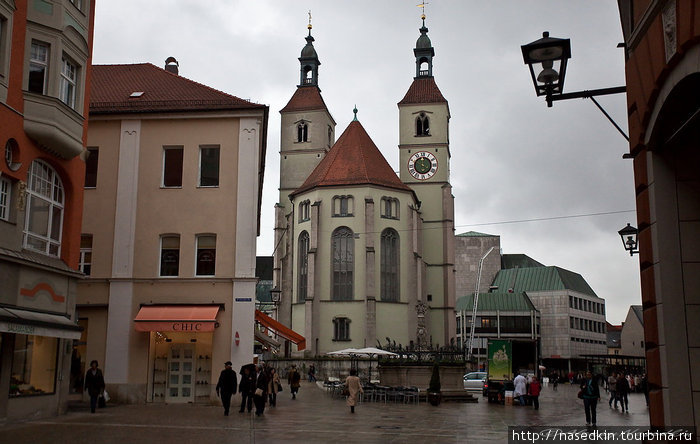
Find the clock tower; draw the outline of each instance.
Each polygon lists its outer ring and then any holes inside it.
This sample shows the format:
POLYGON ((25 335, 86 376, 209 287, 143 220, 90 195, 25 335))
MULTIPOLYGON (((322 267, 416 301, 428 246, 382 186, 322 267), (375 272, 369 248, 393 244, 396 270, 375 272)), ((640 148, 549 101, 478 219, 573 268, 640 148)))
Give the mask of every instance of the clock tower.
POLYGON ((447 345, 454 336, 455 328, 454 308, 455 304, 454 260, 454 212, 453 197, 449 180, 450 167, 449 124, 450 115, 448 103, 440 91, 433 76, 433 59, 435 52, 430 39, 423 14, 423 22, 414 52, 416 63, 415 77, 403 99, 398 103, 399 113, 399 131, 400 179, 414 191, 421 203, 420 208, 423 225, 421 233, 423 249, 423 259, 426 269, 422 302, 429 307, 428 334, 434 344, 447 345))

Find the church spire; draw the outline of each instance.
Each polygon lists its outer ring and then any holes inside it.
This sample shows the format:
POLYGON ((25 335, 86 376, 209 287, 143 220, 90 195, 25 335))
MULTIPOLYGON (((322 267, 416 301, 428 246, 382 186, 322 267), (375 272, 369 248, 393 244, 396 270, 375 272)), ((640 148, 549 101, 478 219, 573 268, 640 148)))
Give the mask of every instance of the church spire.
POLYGON ((422 22, 422 26, 419 30, 421 34, 416 43, 416 46, 414 52, 416 59, 416 78, 427 77, 432 77, 432 59, 434 56, 434 49, 428 36, 428 29, 425 25, 425 13, 421 15, 422 22))
POLYGON ((309 23, 307 26, 309 34, 306 38, 306 44, 302 50, 299 59, 301 67, 300 68, 300 82, 299 86, 318 86, 318 66, 321 64, 318 58, 317 54, 313 45, 314 39, 311 33, 312 28, 311 19, 311 13, 309 10, 309 23))

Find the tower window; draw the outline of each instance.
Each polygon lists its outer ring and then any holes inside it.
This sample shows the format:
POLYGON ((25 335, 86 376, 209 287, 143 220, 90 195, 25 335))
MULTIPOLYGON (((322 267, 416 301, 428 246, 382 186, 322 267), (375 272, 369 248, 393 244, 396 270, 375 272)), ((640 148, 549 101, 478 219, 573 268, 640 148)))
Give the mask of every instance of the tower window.
POLYGON ((297 300, 301 302, 305 301, 308 293, 308 262, 309 240, 308 232, 304 231, 300 234, 298 244, 299 248, 298 255, 298 296, 297 300))
POLYGON ((424 113, 420 113, 416 118, 416 136, 430 136, 430 128, 429 117, 424 113))
POLYGON ((306 122, 300 122, 297 126, 297 142, 308 142, 308 123, 306 122))

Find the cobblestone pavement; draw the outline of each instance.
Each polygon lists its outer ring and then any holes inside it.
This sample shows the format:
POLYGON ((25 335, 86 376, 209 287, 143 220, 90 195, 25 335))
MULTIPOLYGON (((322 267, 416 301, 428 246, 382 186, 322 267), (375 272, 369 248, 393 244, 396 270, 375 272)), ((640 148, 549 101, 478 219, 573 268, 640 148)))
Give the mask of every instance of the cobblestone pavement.
MULTIPOLYGON (((296 400, 290 400, 288 387, 279 395, 276 408, 267 407, 262 418, 248 413, 240 414, 233 407, 231 416, 224 417, 222 407, 191 405, 129 405, 109 406, 91 415, 87 408, 74 410, 60 417, 9 424, 0 428, 0 443, 17 444, 101 443, 136 444, 297 443, 327 443, 341 440, 345 443, 507 443, 507 426, 512 425, 584 425, 585 419, 582 402, 576 398, 577 387, 562 384, 556 392, 550 387, 544 387, 538 412, 531 407, 507 406, 489 404, 479 395, 479 403, 443 403, 436 408, 427 404, 411 405, 367 402, 359 405, 353 415, 343 400, 331 397, 321 386, 304 383, 296 400)), ((598 425, 646 426, 649 422, 644 397, 640 394, 631 394, 629 414, 609 408, 606 400, 601 399, 598 409, 598 425)), ((241 399, 236 395, 232 400, 235 405, 241 399)))

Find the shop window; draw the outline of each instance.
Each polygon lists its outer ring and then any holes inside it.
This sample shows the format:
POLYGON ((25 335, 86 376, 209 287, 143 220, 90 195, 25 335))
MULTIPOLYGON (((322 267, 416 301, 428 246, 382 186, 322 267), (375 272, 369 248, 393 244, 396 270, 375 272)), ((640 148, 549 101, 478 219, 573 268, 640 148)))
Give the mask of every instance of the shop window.
POLYGON ((81 237, 80 253, 79 262, 79 270, 86 275, 91 275, 91 264, 92 246, 93 236, 90 234, 82 234, 81 237))
POLYGON ((164 147, 163 176, 162 187, 182 187, 183 159, 183 147, 179 146, 180 147, 164 147))
POLYGON ((16 397, 43 394, 51 394, 55 392, 55 388, 57 357, 58 339, 49 337, 17 334, 15 339, 10 380, 9 397, 16 397))
POLYGON ((204 147, 203 145, 200 149, 200 181, 199 186, 204 187, 219 187, 220 146, 210 146, 204 147))
POLYGON ((302 202, 299 205, 299 222, 302 222, 310 220, 310 202, 311 201, 307 200, 302 202))
POLYGON ((389 228, 383 231, 381 235, 380 267, 381 279, 381 301, 399 301, 399 238, 398 233, 394 230, 389 228))
POLYGON ((196 241, 197 244, 196 249, 196 276, 215 276, 216 250, 216 235, 206 234, 208 235, 198 235, 196 241))
POLYGON ((308 293, 308 261, 309 239, 308 232, 304 231, 299 235, 298 247, 298 296, 297 300, 301 302, 305 301, 308 293))
POLYGON ((46 94, 47 86, 47 75, 49 60, 49 45, 45 43, 36 41, 32 41, 31 45, 29 70, 28 89, 29 92, 40 94, 46 94))
POLYGON ((349 329, 350 325, 350 319, 345 317, 339 317, 333 319, 334 327, 334 341, 350 341, 350 333, 349 329))
POLYGON ((64 191, 62 183, 56 171, 46 162, 39 160, 33 160, 29 170, 26 193, 26 218, 24 232, 24 247, 51 256, 59 257, 60 252, 64 197, 64 191))
POLYGON ((354 234, 348 227, 340 227, 333 232, 332 237, 332 292, 331 296, 333 300, 352 300, 353 296, 354 249, 354 234))
POLYGON ((335 196, 333 199, 333 216, 341 217, 345 217, 352 216, 354 208, 353 196, 335 196))
POLYGON ((64 55, 62 58, 59 96, 60 100, 71 108, 75 109, 76 97, 76 84, 78 73, 78 68, 77 64, 64 55))
POLYGON ((0 176, 0 220, 10 221, 11 198, 12 188, 12 184, 9 179, 0 176))
POLYGON ((178 276, 179 270, 180 237, 176 235, 165 235, 161 237, 160 271, 160 276, 178 276))
POLYGON ((99 153, 99 148, 87 148, 88 154, 86 161, 85 181, 84 188, 96 188, 98 167, 99 153))

